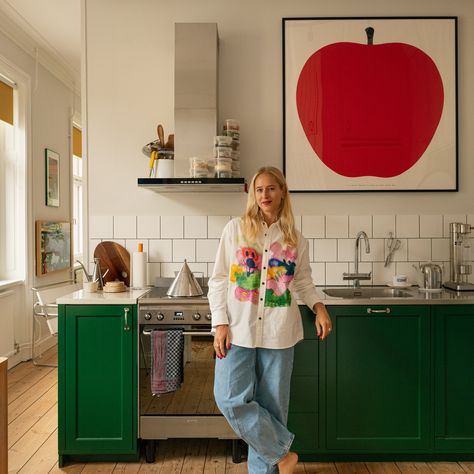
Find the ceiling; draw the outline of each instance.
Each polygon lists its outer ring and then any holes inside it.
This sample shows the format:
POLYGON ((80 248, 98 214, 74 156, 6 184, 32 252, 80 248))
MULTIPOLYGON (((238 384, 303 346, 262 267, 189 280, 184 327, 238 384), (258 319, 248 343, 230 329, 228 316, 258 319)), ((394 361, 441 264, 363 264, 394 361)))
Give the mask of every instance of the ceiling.
POLYGON ((81 57, 81 0, 0 0, 0 15, 4 14, 18 27, 29 36, 39 49, 45 51, 69 73, 76 84, 80 83, 81 57))

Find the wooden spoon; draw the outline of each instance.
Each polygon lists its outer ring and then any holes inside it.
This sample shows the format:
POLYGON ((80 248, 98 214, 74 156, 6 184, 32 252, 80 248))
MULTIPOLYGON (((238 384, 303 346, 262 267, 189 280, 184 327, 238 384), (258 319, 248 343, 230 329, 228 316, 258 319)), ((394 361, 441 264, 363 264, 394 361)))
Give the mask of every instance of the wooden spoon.
POLYGON ((163 127, 160 123, 157 128, 157 133, 159 138, 160 146, 165 149, 164 133, 163 127))

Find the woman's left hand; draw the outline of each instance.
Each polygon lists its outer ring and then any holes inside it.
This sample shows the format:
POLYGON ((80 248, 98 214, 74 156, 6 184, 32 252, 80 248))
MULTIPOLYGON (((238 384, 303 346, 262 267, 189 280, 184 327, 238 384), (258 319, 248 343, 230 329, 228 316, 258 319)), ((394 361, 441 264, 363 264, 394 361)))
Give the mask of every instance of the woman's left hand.
POLYGON ((315 323, 317 336, 323 341, 330 333, 332 329, 332 323, 328 311, 323 303, 316 303, 313 308, 313 312, 316 314, 315 323))

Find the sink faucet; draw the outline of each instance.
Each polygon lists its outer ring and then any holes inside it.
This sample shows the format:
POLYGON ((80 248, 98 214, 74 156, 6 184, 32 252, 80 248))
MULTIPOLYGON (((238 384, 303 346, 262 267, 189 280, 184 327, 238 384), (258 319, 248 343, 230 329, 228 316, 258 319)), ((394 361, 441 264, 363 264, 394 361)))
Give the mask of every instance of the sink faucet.
MULTIPOLYGON (((82 268, 84 275, 85 276, 87 281, 92 281, 92 275, 89 274, 84 265, 81 261, 77 260, 74 262, 77 262, 82 268)), ((79 269, 74 268, 74 279, 76 283, 77 277, 77 271, 81 270, 79 269)))
POLYGON ((343 280, 353 280, 353 284, 354 288, 360 287, 360 280, 370 280, 371 276, 371 272, 367 273, 359 273, 359 246, 361 238, 363 238, 365 242, 365 252, 370 254, 370 247, 369 240, 367 235, 364 231, 360 231, 357 235, 355 241, 354 273, 343 273, 343 280))

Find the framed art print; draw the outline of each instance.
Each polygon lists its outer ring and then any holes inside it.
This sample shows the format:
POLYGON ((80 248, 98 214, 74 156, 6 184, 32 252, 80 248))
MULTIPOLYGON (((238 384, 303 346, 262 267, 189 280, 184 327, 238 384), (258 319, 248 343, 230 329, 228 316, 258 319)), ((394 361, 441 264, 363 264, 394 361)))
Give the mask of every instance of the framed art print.
POLYGON ((49 149, 45 149, 45 181, 46 203, 47 206, 59 207, 60 204, 59 199, 59 154, 49 149))
POLYGON ((57 271, 71 269, 71 227, 70 222, 52 221, 36 221, 36 274, 38 276, 57 271))
POLYGON ((457 94, 457 17, 399 17, 389 18, 374 17, 370 18, 283 18, 284 169, 290 192, 346 191, 458 191, 457 94))

